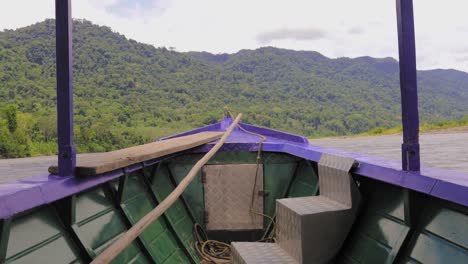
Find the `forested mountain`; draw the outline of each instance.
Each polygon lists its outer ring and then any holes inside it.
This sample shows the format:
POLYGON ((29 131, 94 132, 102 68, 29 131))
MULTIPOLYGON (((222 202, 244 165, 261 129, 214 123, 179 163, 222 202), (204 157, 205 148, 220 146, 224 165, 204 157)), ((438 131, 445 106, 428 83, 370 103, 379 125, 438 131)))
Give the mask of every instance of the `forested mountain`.
MULTIPOLYGON (((216 55, 204 52, 183 53, 139 43, 102 26, 95 25, 88 21, 78 20, 74 22, 74 77, 76 138, 79 151, 103 151, 148 141, 160 136, 213 123, 222 119, 223 106, 228 106, 235 112, 240 111, 245 114, 242 121, 309 136, 359 133, 378 127, 394 127, 400 123, 398 64, 393 58, 374 59, 370 57, 330 59, 316 52, 287 50, 268 47, 252 50, 242 50, 237 53, 216 55)), ((55 124, 55 20, 47 20, 28 27, 0 32, 0 108, 2 112, 0 120, 0 158, 54 153, 56 133, 55 124)), ((423 121, 430 122, 460 118, 468 113, 468 73, 452 70, 419 71, 420 111, 423 121)))

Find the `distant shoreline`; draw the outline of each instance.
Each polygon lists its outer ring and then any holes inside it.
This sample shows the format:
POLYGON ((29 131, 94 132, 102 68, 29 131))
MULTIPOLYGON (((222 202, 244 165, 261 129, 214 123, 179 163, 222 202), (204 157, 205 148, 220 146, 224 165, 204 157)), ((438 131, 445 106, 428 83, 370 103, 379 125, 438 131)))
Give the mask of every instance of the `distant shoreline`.
POLYGON ((422 130, 421 133, 424 134, 437 134, 456 133, 468 133, 468 126, 464 125, 466 126, 453 127, 445 128, 434 128, 426 130, 422 130))

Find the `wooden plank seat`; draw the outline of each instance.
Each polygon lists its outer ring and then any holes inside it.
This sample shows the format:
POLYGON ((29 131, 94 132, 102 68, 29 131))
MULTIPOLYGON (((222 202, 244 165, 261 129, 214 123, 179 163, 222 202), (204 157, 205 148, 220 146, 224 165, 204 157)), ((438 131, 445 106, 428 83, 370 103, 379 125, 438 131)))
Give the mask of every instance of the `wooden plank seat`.
MULTIPOLYGON (((78 177, 84 177, 93 176, 129 166, 130 165, 157 158, 193 148, 221 138, 224 132, 202 132, 196 134, 169 139, 123 149, 91 155, 86 155, 77 157, 77 162, 75 174, 78 177)), ((58 165, 51 165, 48 170, 51 174, 58 174, 58 165)))

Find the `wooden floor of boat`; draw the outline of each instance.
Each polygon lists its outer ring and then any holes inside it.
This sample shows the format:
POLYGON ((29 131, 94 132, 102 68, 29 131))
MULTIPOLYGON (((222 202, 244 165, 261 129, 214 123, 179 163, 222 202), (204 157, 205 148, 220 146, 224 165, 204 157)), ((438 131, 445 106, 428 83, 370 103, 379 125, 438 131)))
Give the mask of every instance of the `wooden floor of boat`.
MULTIPOLYGON (((137 163, 171 154, 196 147, 218 139, 222 136, 223 132, 202 132, 195 134, 151 143, 114 151, 101 153, 90 153, 77 155, 77 170, 76 172, 78 176, 91 176, 121 168, 137 163)), ((58 170, 56 165, 49 166, 57 163, 57 156, 42 156, 40 157, 13 159, 6 159, 0 160, 0 184, 4 183, 13 182, 27 177, 46 174, 50 171, 58 170)))

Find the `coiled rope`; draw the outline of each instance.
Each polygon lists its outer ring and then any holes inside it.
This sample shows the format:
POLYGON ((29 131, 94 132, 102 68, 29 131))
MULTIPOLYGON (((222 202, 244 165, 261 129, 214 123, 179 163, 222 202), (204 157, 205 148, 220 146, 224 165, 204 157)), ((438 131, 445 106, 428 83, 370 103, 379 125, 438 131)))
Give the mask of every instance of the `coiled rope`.
POLYGON ((195 249, 202 260, 201 262, 202 264, 221 263, 230 263, 231 249, 230 245, 226 243, 219 241, 213 240, 209 240, 205 232, 201 226, 197 222, 194 226, 193 231, 195 239, 195 249))

